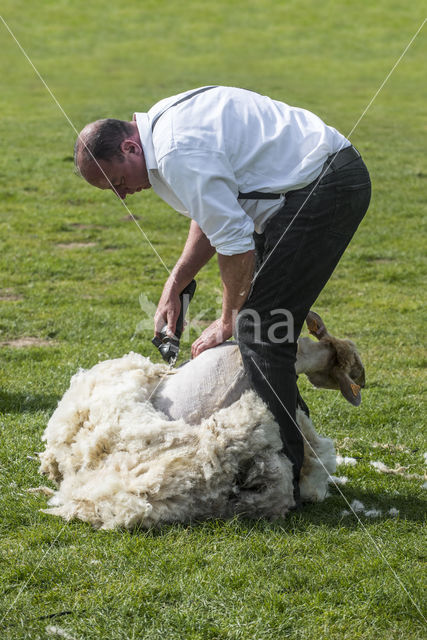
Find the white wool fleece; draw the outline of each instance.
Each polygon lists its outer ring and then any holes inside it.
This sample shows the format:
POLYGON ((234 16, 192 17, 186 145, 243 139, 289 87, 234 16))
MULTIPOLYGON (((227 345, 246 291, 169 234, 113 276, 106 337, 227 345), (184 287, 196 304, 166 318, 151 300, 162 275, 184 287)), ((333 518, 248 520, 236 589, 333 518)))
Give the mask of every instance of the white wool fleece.
MULTIPOLYGON (((148 359, 133 352, 121 358, 102 362, 91 369, 77 373, 50 420, 43 437, 46 442, 46 449, 41 455, 41 470, 59 485, 45 512, 68 519, 78 518, 105 529, 122 526, 131 527, 137 524, 148 528, 165 522, 188 522, 195 519, 243 514, 252 517, 273 517, 285 514, 293 504, 291 462, 280 453, 281 443, 278 428, 266 406, 253 391, 246 392, 232 405, 218 411, 198 424, 188 424, 183 420, 170 420, 152 405, 151 396, 168 369, 165 365, 154 364, 148 359)), ((304 446, 306 455, 301 481, 302 499, 319 500, 326 496, 328 475, 335 470, 335 454, 332 442, 317 435, 310 420, 298 410, 298 423, 326 468, 319 462, 310 447, 304 446)))

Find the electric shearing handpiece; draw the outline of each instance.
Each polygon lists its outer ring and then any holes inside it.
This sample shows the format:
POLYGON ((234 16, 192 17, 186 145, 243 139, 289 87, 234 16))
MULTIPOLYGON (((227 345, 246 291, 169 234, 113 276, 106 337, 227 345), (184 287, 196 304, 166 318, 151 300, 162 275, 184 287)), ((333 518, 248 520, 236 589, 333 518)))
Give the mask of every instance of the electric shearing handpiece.
POLYGON ((181 308, 177 322, 174 336, 170 337, 167 333, 167 325, 164 326, 160 333, 160 337, 156 336, 152 339, 152 343, 157 347, 164 360, 173 366, 177 359, 179 352, 180 340, 184 326, 184 319, 190 302, 193 297, 196 287, 196 281, 193 279, 180 294, 181 308))

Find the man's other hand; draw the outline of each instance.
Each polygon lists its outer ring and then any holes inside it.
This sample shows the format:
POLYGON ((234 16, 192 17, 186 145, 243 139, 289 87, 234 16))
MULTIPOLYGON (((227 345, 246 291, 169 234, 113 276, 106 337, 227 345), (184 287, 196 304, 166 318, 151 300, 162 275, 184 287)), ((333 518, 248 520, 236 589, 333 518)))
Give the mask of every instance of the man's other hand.
POLYGON ((193 358, 194 358, 204 351, 221 344, 232 336, 233 332, 232 323, 225 324, 221 318, 212 323, 209 327, 206 328, 196 341, 192 344, 191 353, 193 358))

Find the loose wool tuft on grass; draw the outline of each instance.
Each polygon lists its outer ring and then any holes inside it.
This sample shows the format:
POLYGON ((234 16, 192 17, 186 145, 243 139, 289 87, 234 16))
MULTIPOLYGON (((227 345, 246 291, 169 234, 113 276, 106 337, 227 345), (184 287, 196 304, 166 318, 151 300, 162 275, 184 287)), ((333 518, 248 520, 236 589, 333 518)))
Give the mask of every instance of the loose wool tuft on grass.
MULTIPOLYGON (((195 424, 182 419, 173 420, 154 406, 152 399, 159 384, 168 371, 166 365, 152 363, 149 359, 132 352, 121 358, 106 361, 76 374, 50 420, 44 435, 46 447, 41 456, 41 471, 57 483, 58 489, 50 500, 46 512, 67 519, 78 518, 104 529, 140 525, 147 528, 169 522, 185 522, 213 517, 225 518, 240 514, 250 517, 281 517, 294 505, 291 462, 280 453, 281 443, 278 428, 266 406, 253 391, 246 391, 237 401, 195 424)), ((303 500, 318 501, 326 498, 329 475, 335 471, 335 450, 331 440, 318 435, 307 415, 298 409, 297 420, 305 439, 305 458, 300 485, 303 500)))

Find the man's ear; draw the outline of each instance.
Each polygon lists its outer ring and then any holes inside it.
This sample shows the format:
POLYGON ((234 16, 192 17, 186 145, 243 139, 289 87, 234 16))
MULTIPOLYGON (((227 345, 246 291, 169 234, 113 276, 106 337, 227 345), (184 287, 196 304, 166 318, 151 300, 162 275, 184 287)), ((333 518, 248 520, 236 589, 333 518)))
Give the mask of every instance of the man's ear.
POLYGON ((345 399, 349 402, 354 406, 359 406, 361 403, 361 395, 360 391, 361 387, 352 380, 349 375, 338 366, 333 368, 332 373, 333 376, 338 382, 340 390, 345 399))
POLYGON ((307 316, 306 321, 310 334, 314 335, 319 340, 323 337, 327 336, 328 333, 321 317, 315 312, 310 310, 307 316))
POLYGON ((132 154, 141 155, 142 153, 142 149, 140 145, 134 139, 130 138, 126 139, 121 142, 120 147, 121 151, 125 154, 132 154))

